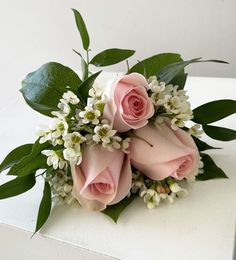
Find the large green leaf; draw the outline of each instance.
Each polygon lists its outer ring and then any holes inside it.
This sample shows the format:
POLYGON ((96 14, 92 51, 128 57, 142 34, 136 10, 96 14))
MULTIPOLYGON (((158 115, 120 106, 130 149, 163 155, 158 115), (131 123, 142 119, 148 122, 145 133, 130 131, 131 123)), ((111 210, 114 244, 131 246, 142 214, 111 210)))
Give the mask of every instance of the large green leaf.
POLYGON ((7 169, 11 167, 16 163, 20 161, 23 157, 31 153, 31 152, 33 145, 34 144, 25 144, 16 148, 9 153, 0 165, 0 172, 7 169))
POLYGON ((114 49, 108 49, 96 55, 90 62, 90 64, 92 64, 98 67, 100 67, 112 65, 120 62, 128 58, 134 54, 135 52, 134 50, 122 49, 112 48, 114 49))
POLYGON ((93 86, 94 82, 98 76, 101 72, 101 71, 98 72, 92 75, 83 82, 81 84, 78 89, 78 92, 81 100, 85 105, 87 102, 88 94, 91 87, 93 86))
POLYGON ((48 159, 42 153, 41 155, 41 151, 46 149, 51 145, 47 143, 40 144, 37 140, 33 146, 32 151, 32 152, 24 157, 12 166, 8 173, 8 175, 22 176, 28 175, 32 175, 39 169, 44 169, 48 167, 46 163, 46 159, 48 159))
POLYGON ((159 80, 165 82, 166 84, 171 83, 172 80, 180 73, 182 73, 184 68, 189 65, 194 63, 203 62, 212 62, 223 63, 227 64, 228 63, 223 61, 217 60, 201 60, 201 58, 197 58, 187 61, 183 61, 175 63, 170 64, 161 69, 157 74, 159 80))
POLYGON ((207 154, 201 153, 202 160, 204 164, 204 173, 200 174, 196 177, 197 179, 198 180, 202 180, 200 181, 206 180, 220 178, 228 178, 226 174, 224 173, 222 169, 217 166, 211 157, 207 154))
POLYGON ((170 83, 174 85, 178 85, 179 86, 178 89, 183 89, 185 85, 187 78, 188 74, 186 72, 185 74, 183 70, 182 72, 177 75, 172 79, 170 83))
POLYGON ((5 199, 11 197, 16 196, 25 192, 29 190, 34 186, 36 182, 35 180, 35 176, 31 175, 27 175, 29 176, 19 177, 15 178, 15 179, 1 185, 0 188, 0 199, 5 199))
POLYGON ((43 194, 43 195, 39 208, 37 220, 36 227, 34 234, 39 230, 40 230, 47 220, 50 214, 51 210, 52 203, 51 194, 51 188, 48 182, 45 181, 44 189, 43 194))
POLYGON ((129 73, 136 72, 141 73, 139 74, 144 74, 144 67, 146 71, 146 76, 147 78, 151 76, 157 75, 160 70, 166 66, 170 64, 182 61, 180 54, 174 53, 162 53, 150 57, 139 62, 135 65, 129 70, 129 73))
POLYGON ((109 206, 104 210, 101 212, 103 213, 110 217, 116 224, 120 215, 130 203, 134 200, 135 196, 136 195, 132 195, 132 196, 124 198, 123 200, 116 204, 109 206))
POLYGON ((236 139, 236 131, 228 128, 226 128, 215 126, 208 125, 204 125, 202 126, 205 133, 212 138, 217 140, 224 141, 232 141, 232 140, 236 139))
POLYGON ((76 24, 80 34, 84 50, 86 50, 87 51, 89 47, 90 41, 90 39, 87 31, 86 26, 83 19, 81 15, 77 10, 73 9, 71 10, 73 11, 75 18, 76 24))
POLYGON ((35 71, 27 75, 27 77, 23 80, 21 92, 28 105, 32 107, 35 110, 43 114, 48 116, 52 116, 50 111, 58 110, 57 105, 64 92, 65 92, 69 89, 76 93, 78 87, 81 83, 79 76, 71 69, 61 64, 55 62, 51 62, 45 64, 35 71))
POLYGON ((236 100, 233 100, 225 99, 223 100, 216 100, 202 105, 198 107, 193 110, 194 117, 193 121, 197 123, 204 124, 209 124, 215 122, 235 113, 236 113, 236 100))
POLYGON ((195 143, 198 148, 199 151, 203 151, 211 149, 222 149, 220 148, 213 147, 209 145, 205 142, 193 136, 193 139, 195 143))

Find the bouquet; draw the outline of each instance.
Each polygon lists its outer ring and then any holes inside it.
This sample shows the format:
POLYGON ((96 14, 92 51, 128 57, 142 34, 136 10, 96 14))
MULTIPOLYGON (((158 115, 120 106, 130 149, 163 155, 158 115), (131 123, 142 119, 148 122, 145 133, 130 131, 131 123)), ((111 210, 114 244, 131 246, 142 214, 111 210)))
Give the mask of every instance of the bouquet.
POLYGON ((227 63, 219 60, 204 60, 197 58, 184 62, 180 55, 175 53, 162 53, 140 61, 131 67, 127 59, 134 54, 134 50, 112 48, 101 52, 90 59, 90 39, 84 22, 79 12, 73 9, 77 27, 80 34, 85 55, 74 50, 81 60, 81 76, 77 75, 72 69, 55 62, 49 62, 26 76, 22 83, 21 92, 27 104, 37 112, 52 118, 52 125, 39 127, 37 140, 33 143, 24 144, 10 152, 0 165, 0 172, 8 169, 7 175, 16 177, 0 186, 0 200, 24 193, 34 187, 37 178, 43 178, 45 182, 42 199, 39 208, 35 231, 39 230, 49 217, 52 204, 74 204, 93 211, 100 211, 109 216, 116 222, 120 214, 136 197, 140 197, 150 210, 164 202, 173 203, 175 199, 187 195, 187 184, 196 180, 200 181, 218 178, 227 178, 226 174, 215 163, 205 150, 216 149, 200 139, 203 133, 216 140, 229 141, 236 139, 236 131, 210 124, 236 112, 236 101, 228 99, 212 101, 192 110, 184 85, 187 77, 185 69, 188 64, 203 62, 212 62, 227 63), (98 84, 96 79, 103 72, 99 71, 92 73, 91 69, 109 66, 126 60, 127 72, 116 76, 113 80, 98 84))

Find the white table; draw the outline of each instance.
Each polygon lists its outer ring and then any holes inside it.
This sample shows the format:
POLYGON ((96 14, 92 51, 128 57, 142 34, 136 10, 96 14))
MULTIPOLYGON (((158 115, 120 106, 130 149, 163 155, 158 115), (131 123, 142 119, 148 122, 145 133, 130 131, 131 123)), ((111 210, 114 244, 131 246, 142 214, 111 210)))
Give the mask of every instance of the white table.
MULTIPOLYGON (((168 260, 176 259, 187 260, 231 260, 233 256, 236 215, 236 146, 236 142, 219 142, 205 138, 210 144, 226 148, 222 150, 214 150, 210 153, 231 179, 197 182, 191 189, 187 197, 176 201, 174 205, 163 205, 153 210, 148 210, 140 200, 135 201, 122 215, 117 225, 112 222, 109 218, 100 213, 92 213, 79 208, 62 206, 53 209, 51 217, 39 234, 30 239, 35 223, 38 207, 42 192, 42 180, 38 182, 34 189, 20 196, 0 201, 0 249, 1 259, 13 260, 18 259, 41 259, 68 259, 122 259, 129 260, 146 259, 151 260, 155 259, 168 260)), ((36 125, 49 120, 27 107, 22 98, 17 98, 18 92, 9 105, 1 107, 0 114, 1 125, 0 130, 0 159, 2 160, 11 149, 21 144, 30 142, 35 139, 34 132, 36 125)), ((236 79, 204 78, 189 77, 187 87, 193 107, 214 99, 229 98, 236 98, 236 79)), ((218 124, 228 127, 236 128, 235 114, 218 124)), ((6 178, 3 174, 0 178, 0 183, 6 182, 6 178)), ((0 99, 9 99, 7 91, 0 99)))

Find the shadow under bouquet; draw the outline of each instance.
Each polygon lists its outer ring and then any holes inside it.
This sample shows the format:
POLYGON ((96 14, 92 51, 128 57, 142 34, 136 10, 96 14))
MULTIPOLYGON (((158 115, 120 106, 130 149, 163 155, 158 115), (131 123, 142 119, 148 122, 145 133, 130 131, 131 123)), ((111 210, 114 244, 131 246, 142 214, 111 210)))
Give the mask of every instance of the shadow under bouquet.
MULTIPOLYGON (((137 197, 141 197, 149 209, 156 207, 163 201, 172 202, 177 198, 187 194, 186 183, 196 180, 206 180, 216 178, 228 178, 225 174, 204 151, 210 149, 217 149, 202 141, 200 137, 204 132, 213 139, 224 141, 236 140, 236 130, 210 125, 213 123, 236 112, 236 101, 228 99, 213 101, 192 110, 184 87, 187 76, 184 69, 187 65, 207 61, 197 58, 184 62, 179 54, 171 53, 162 53, 143 60, 130 67, 127 59, 133 55, 136 51, 116 48, 106 50, 90 58, 90 39, 84 22, 79 12, 73 9, 77 27, 81 37, 85 56, 74 50, 81 59, 81 77, 71 69, 55 62, 49 62, 30 74, 23 80, 21 91, 27 104, 36 111, 46 116, 52 117, 52 124, 48 126, 41 126, 38 132, 38 138, 35 143, 24 144, 8 154, 0 166, 0 172, 9 169, 8 174, 16 178, 0 186, 0 200, 24 193, 34 186, 38 177, 44 178, 45 182, 43 194, 39 209, 35 232, 39 230, 49 217, 53 200, 55 204, 76 203, 89 210, 101 211, 112 218, 116 222, 121 212, 137 197), (89 66, 104 67, 118 63, 125 60, 127 64, 127 72, 116 76, 110 81, 97 83, 101 71, 92 73, 89 66)), ((212 62, 226 63, 218 60, 206 60, 212 62)))

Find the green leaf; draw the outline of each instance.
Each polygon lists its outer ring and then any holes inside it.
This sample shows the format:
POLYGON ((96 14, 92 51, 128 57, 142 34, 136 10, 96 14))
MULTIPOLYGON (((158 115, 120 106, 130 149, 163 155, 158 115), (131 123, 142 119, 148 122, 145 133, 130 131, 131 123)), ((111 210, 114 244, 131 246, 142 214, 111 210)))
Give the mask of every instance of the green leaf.
POLYGON ((183 72, 182 72, 176 76, 174 77, 176 78, 172 79, 170 83, 174 85, 174 86, 177 85, 179 86, 178 89, 183 89, 185 85, 187 78, 188 74, 183 72))
POLYGON ((199 174, 196 178, 198 180, 204 181, 205 180, 220 178, 228 178, 226 174, 224 173, 222 169, 217 166, 211 157, 207 154, 201 153, 202 160, 204 164, 204 172, 203 174, 199 174))
POLYGON ((25 192, 31 189, 35 184, 36 183, 35 176, 31 175, 27 176, 21 177, 18 177, 8 182, 1 185, 0 188, 0 199, 5 199, 11 197, 16 196, 25 192))
POLYGON ((66 92, 68 89, 75 93, 81 83, 79 76, 71 69, 60 64, 55 62, 51 62, 45 64, 35 71, 29 74, 25 78, 22 83, 22 87, 21 91, 25 100, 30 107, 39 112, 45 115, 50 116, 52 111, 58 110, 57 105, 64 92, 66 92))
POLYGON ((85 104, 87 103, 88 93, 90 89, 93 85, 94 82, 98 76, 101 72, 102 71, 99 71, 88 78, 83 82, 81 84, 78 89, 78 91, 81 101, 85 104))
POLYGON ((98 67, 108 66, 111 65, 116 64, 124 60, 125 60, 134 54, 135 52, 134 50, 122 49, 112 48, 114 49, 108 49, 98 54, 91 60, 90 64, 92 64, 98 67))
POLYGON ((84 59, 83 58, 82 56, 81 58, 81 65, 82 75, 82 79, 85 80, 88 78, 88 65, 84 59))
POLYGON ((77 51, 73 49, 73 50, 76 54, 80 56, 81 60, 81 65, 82 75, 82 79, 83 81, 88 78, 88 73, 89 73, 88 69, 88 65, 86 61, 84 59, 82 55, 77 51))
POLYGON ((75 19, 77 27, 79 31, 81 38, 84 50, 86 50, 87 51, 89 47, 90 41, 90 39, 87 31, 86 26, 83 19, 81 15, 77 10, 73 9, 72 10, 74 14, 75 19))
POLYGON ((127 197, 123 199, 123 200, 116 204, 109 206, 104 210, 101 212, 103 213, 108 216, 109 216, 116 224, 120 215, 129 204, 134 200, 135 196, 136 195, 133 195, 128 198, 127 197))
POLYGON ((208 125, 204 125, 202 126, 205 133, 212 138, 217 140, 224 141, 231 141, 235 139, 236 139, 236 131, 231 129, 215 126, 208 125))
POLYGON ((211 149, 222 149, 220 148, 213 147, 209 145, 205 142, 193 136, 192 137, 195 143, 198 148, 199 151, 203 151, 211 149))
POLYGON ((11 168, 8 173, 8 175, 23 176, 28 175, 32 175, 39 169, 45 169, 48 167, 46 162, 46 158, 47 159, 45 155, 41 154, 41 151, 44 150, 50 146, 50 144, 46 143, 40 144, 37 140, 33 146, 32 151, 32 152, 24 157, 11 167, 11 168))
POLYGON ((38 231, 40 230, 47 220, 50 214, 52 205, 51 192, 51 188, 48 182, 45 181, 44 189, 43 194, 43 195, 39 208, 36 227, 34 234, 38 231))
POLYGON ((236 113, 236 100, 222 99, 224 100, 216 100, 202 105, 198 107, 193 110, 194 116, 193 121, 197 123, 204 124, 209 124, 215 122, 235 113, 236 113))
POLYGON ((25 144, 23 145, 18 147, 11 151, 6 157, 0 165, 0 173, 4 170, 5 170, 11 167, 16 163, 20 161, 23 157, 31 153, 31 152, 33 145, 34 144, 25 144))
POLYGON ((7 175, 22 176, 29 175, 33 175, 39 169, 45 169, 48 167, 46 161, 46 156, 40 154, 34 157, 30 156, 28 156, 24 157, 23 159, 16 164, 12 166, 7 175))
POLYGON ((171 82, 178 74, 182 72, 183 73, 184 68, 188 65, 195 63, 202 62, 211 62, 224 63, 228 63, 223 61, 217 60, 199 60, 202 58, 197 58, 187 61, 183 61, 167 65, 167 66, 160 70, 157 74, 159 80, 165 82, 166 84, 171 83, 171 82))
POLYGON ((174 53, 161 53, 148 58, 139 62, 135 65, 129 70, 129 73, 136 72, 143 74, 144 72, 144 66, 146 70, 146 77, 148 78, 151 76, 157 75, 159 71, 168 65, 174 63, 181 61, 182 61, 180 54, 174 53))
POLYGON ((209 62, 226 63, 227 65, 227 62, 218 60, 199 60, 202 58, 198 58, 187 61, 183 61, 175 63, 168 65, 161 70, 157 75, 159 80, 162 81, 164 81, 166 84, 171 83, 171 82, 178 74, 182 72, 185 67, 193 63, 204 62, 209 62))

